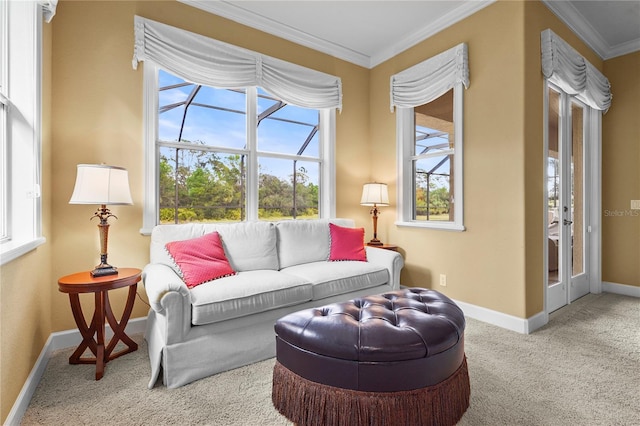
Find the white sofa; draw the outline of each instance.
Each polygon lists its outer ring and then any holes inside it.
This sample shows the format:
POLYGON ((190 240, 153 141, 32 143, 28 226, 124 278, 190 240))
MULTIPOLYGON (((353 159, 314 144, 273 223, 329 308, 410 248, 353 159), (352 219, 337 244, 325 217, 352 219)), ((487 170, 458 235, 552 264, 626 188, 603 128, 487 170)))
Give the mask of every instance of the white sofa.
POLYGON ((151 368, 149 388, 153 388, 162 369, 164 385, 175 388, 208 376, 275 356, 275 338, 273 326, 277 319, 290 312, 367 295, 398 289, 403 260, 399 253, 378 248, 366 247, 367 261, 327 261, 330 250, 329 222, 345 227, 354 227, 354 221, 347 219, 325 220, 292 220, 277 222, 247 222, 228 224, 188 224, 156 226, 151 233, 150 262, 144 269, 142 278, 151 307, 148 315, 146 332, 151 368), (219 233, 227 259, 237 274, 225 277, 188 289, 178 273, 176 265, 164 246, 168 242, 195 238, 214 231, 219 233))

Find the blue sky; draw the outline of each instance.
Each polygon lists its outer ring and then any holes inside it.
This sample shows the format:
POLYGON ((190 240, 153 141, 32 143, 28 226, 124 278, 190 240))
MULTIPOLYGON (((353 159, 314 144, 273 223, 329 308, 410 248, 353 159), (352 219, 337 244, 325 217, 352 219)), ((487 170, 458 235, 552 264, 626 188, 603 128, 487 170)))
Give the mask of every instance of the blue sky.
MULTIPOLYGON (((204 107, 190 106, 184 125, 182 139, 192 141, 201 141, 208 145, 224 148, 244 149, 246 139, 246 126, 245 122, 246 102, 244 93, 203 86, 194 99, 195 103, 220 106, 239 112, 222 111, 204 107)), ((262 151, 290 154, 296 154, 312 129, 312 126, 274 120, 263 120, 258 127, 258 149, 262 151)), ((174 141, 178 139, 184 107, 178 107, 159 115, 159 136, 161 140, 174 141)), ((313 124, 318 124, 318 111, 287 105, 273 114, 274 117, 313 124)), ((260 161, 261 171, 285 178, 292 174, 292 161, 262 157, 260 161)), ((194 87, 189 85, 159 92, 159 105, 163 106, 185 101, 194 87)), ((182 83, 185 81, 163 71, 159 71, 159 87, 182 83)), ((308 172, 313 183, 318 183, 319 173, 317 163, 309 162, 298 162, 298 167, 303 166, 308 172)), ((302 155, 316 157, 319 153, 319 138, 317 133, 302 155)), ((258 113, 262 112, 275 103, 272 99, 258 98, 258 113)), ((264 90, 259 89, 257 93, 268 95, 264 90)))

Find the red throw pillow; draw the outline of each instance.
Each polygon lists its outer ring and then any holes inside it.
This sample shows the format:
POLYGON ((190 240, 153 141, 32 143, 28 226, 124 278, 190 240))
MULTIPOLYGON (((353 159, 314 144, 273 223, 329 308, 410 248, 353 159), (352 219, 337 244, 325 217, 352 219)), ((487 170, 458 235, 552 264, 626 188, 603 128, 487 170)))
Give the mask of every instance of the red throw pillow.
POLYGON ((188 288, 193 288, 203 283, 226 276, 235 275, 235 271, 231 267, 225 254, 219 234, 217 232, 213 232, 200 237, 188 240, 170 242, 164 245, 177 266, 184 281, 188 288))
POLYGON ((367 261, 364 243, 364 228, 353 228, 343 227, 330 223, 330 250, 329 261, 344 261, 348 260, 361 261, 367 261))

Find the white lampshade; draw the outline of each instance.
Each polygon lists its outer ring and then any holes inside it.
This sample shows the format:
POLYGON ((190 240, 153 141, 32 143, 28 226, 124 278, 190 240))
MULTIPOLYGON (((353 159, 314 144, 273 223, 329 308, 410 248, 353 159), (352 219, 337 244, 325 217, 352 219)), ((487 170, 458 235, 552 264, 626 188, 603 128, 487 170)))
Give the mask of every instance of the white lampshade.
POLYGON ((360 204, 364 206, 389 206, 389 199, 388 194, 387 185, 383 183, 377 183, 368 183, 364 184, 363 189, 361 200, 360 204))
POLYGON ((74 204, 123 205, 129 205, 133 204, 130 192, 128 178, 128 171, 121 167, 105 165, 79 164, 77 167, 77 175, 74 190, 69 203, 74 204))

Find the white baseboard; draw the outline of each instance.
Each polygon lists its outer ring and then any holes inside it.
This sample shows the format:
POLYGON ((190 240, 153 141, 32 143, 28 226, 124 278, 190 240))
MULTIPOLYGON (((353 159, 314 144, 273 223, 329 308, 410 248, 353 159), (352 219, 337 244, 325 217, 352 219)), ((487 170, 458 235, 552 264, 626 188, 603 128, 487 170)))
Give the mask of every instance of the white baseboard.
MULTIPOLYGON (((506 314, 486 308, 460 301, 454 300, 463 311, 465 316, 503 328, 524 334, 528 334, 540 328, 548 323, 549 317, 547 313, 543 311, 531 317, 525 319, 506 314)), ((602 292, 613 293, 640 298, 640 287, 602 281, 602 292)))
POLYGON ((605 292, 635 297, 640 297, 640 287, 602 281, 602 291, 605 292))
POLYGON ((548 323, 548 313, 541 312, 527 319, 517 317, 497 311, 460 301, 456 300, 454 301, 464 312, 465 316, 503 328, 523 334, 528 334, 543 326, 548 323))
MULTIPOLYGON (((78 330, 68 330, 66 331, 52 333, 45 344, 6 420, 5 425, 19 425, 21 420, 42 377, 52 353, 57 350, 78 346, 82 339, 78 330)), ((548 323, 548 313, 542 312, 525 319, 464 302, 455 300, 456 304, 463 310, 465 316, 523 334, 528 334, 548 323)), ((640 297, 640 287, 607 282, 602 282, 602 291, 636 297, 640 297)), ((127 325, 126 331, 128 335, 144 333, 146 329, 146 317, 131 320, 127 325)), ((107 338, 111 337, 113 333, 108 325, 105 332, 107 338)))
MULTIPOLYGON (((5 421, 4 425, 20 425, 23 416, 44 373, 49 360, 53 352, 61 349, 77 347, 83 339, 78 329, 52 333, 47 340, 38 358, 22 388, 8 416, 5 421)), ((132 319, 127 323, 126 332, 129 335, 144 333, 146 329, 146 317, 132 319)), ((114 335, 108 323, 105 329, 105 338, 109 339, 114 335)))

